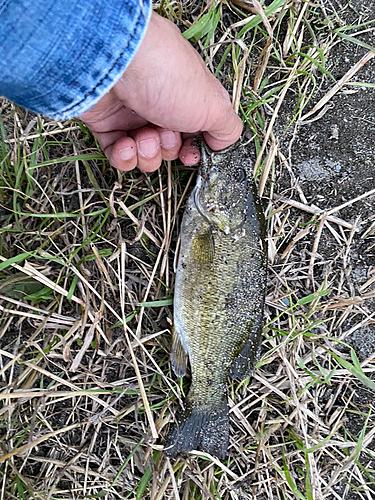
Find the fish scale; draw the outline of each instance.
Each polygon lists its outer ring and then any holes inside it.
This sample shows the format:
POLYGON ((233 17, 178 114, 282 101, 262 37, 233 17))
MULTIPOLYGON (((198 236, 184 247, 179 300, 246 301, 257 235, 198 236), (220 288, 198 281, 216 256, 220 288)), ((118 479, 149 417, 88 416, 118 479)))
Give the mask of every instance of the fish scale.
POLYGON ((226 379, 229 374, 235 379, 243 379, 250 375, 259 356, 264 302, 267 277, 267 252, 264 216, 252 178, 251 166, 240 143, 220 153, 214 153, 203 143, 202 150, 202 163, 200 167, 196 186, 188 200, 181 226, 181 242, 177 263, 174 299, 174 326, 171 359, 174 370, 180 376, 185 374, 188 359, 191 369, 191 386, 185 402, 185 409, 177 415, 176 422, 167 437, 164 450, 167 456, 185 455, 193 449, 199 448, 222 458, 226 455, 229 439, 229 424, 226 379))

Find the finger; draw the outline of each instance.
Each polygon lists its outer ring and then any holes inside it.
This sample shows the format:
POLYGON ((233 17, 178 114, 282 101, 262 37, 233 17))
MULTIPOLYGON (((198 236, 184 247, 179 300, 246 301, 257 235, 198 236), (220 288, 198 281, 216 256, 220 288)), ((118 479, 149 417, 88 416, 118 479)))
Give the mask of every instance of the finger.
POLYGON ((204 132, 203 135, 206 142, 212 150, 217 151, 224 149, 228 147, 234 143, 240 138, 242 131, 243 126, 241 121, 239 117, 235 115, 236 120, 233 120, 233 128, 228 131, 224 131, 220 128, 209 132, 204 132))
POLYGON ((137 165, 139 169, 146 172, 150 172, 154 171, 160 167, 162 159, 162 156, 159 133, 154 128, 148 127, 144 127, 138 130, 130 132, 130 134, 133 138, 136 144, 138 161, 137 165))
POLYGON ((124 137, 127 137, 127 133, 125 131, 121 130, 113 130, 115 131, 105 132, 101 132, 93 131, 93 135, 98 141, 103 152, 110 146, 114 145, 118 140, 124 137))
POLYGON ((186 140, 185 140, 181 148, 179 153, 179 157, 183 164, 187 166, 195 165, 199 162, 200 158, 200 152, 198 148, 192 144, 194 137, 192 137, 186 140))
POLYGON ((180 149, 182 145, 181 133, 177 132, 167 129, 159 127, 155 127, 155 130, 159 133, 162 157, 163 160, 174 160, 178 158, 180 149))
MULTIPOLYGON (((115 141, 105 147, 101 143, 100 139, 98 139, 101 146, 111 165, 121 171, 128 171, 134 169, 137 165, 136 145, 133 139, 127 136, 122 131, 121 135, 112 133, 112 136, 115 141)), ((109 133, 101 135, 109 135, 109 133)))
POLYGON ((233 110, 228 93, 205 65, 201 57, 181 35, 174 24, 154 13, 151 18, 145 37, 137 53, 122 78, 113 86, 113 91, 121 102, 149 121, 161 127, 188 133, 198 130, 205 131, 206 142, 215 150, 226 148, 239 138, 242 130, 242 122, 233 110))
POLYGON ((216 151, 229 147, 240 138, 243 126, 240 118, 234 112, 227 93, 223 88, 219 88, 217 92, 223 94, 221 99, 217 99, 211 109, 211 114, 209 115, 208 122, 203 129, 205 131, 203 134, 206 141, 210 148, 216 151))

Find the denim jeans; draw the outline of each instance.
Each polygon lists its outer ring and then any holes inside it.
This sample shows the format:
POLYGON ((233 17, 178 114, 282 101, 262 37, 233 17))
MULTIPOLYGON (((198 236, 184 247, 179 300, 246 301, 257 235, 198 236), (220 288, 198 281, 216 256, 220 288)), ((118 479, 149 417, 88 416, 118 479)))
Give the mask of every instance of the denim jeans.
POLYGON ((95 104, 114 84, 121 76, 133 58, 144 36, 152 11, 151 0, 0 0, 0 56, 1 60, 0 83, 0 94, 33 111, 55 119, 67 119, 81 114, 95 104))

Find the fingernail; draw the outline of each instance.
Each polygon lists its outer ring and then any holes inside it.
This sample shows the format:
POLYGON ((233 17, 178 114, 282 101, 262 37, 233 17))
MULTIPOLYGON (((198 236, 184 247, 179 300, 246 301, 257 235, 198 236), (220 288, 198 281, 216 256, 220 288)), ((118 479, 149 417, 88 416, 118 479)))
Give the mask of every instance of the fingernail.
POLYGON ((125 161, 129 160, 133 158, 135 153, 134 149, 135 148, 130 146, 124 148, 119 151, 119 155, 121 160, 125 161))
POLYGON ((159 141, 155 138, 151 138, 143 140, 142 140, 138 142, 138 148, 141 155, 147 158, 151 158, 155 156, 158 150, 159 145, 159 141))
POLYGON ((160 133, 161 142, 161 146, 165 149, 169 149, 173 148, 176 144, 176 136, 174 132, 172 131, 165 131, 167 132, 160 133))

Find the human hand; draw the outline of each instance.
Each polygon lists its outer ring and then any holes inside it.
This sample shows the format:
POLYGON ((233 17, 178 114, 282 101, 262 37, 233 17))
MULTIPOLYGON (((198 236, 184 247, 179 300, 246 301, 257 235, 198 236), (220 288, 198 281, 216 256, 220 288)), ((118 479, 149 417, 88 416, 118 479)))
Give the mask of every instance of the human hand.
POLYGON ((88 111, 82 114, 81 118, 92 131, 111 164, 120 170, 127 171, 136 167, 149 173, 159 168, 162 160, 172 160, 179 157, 185 165, 192 165, 198 162, 200 157, 198 149, 192 145, 192 135, 202 131, 207 144, 214 150, 224 149, 234 143, 241 135, 242 123, 231 107, 229 96, 217 79, 212 75, 197 52, 182 36, 178 28, 169 21, 153 13, 144 39, 133 60, 121 78, 99 102, 88 111))

